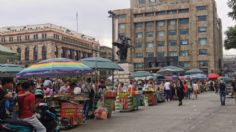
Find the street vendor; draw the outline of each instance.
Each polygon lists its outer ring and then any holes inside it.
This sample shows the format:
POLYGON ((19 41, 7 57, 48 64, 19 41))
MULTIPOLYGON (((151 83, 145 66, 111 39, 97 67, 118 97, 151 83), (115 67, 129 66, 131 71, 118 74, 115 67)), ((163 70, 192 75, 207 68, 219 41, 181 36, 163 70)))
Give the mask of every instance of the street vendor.
POLYGON ((62 94, 65 94, 70 92, 71 91, 70 88, 70 84, 67 80, 66 84, 65 82, 64 85, 61 86, 59 91, 61 95, 62 94))

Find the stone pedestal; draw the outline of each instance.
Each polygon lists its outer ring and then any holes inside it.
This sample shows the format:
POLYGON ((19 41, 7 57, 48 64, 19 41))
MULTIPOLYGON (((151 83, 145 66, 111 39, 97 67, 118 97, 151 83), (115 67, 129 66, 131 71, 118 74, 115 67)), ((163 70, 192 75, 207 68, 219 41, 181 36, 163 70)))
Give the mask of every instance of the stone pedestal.
POLYGON ((134 65, 131 63, 118 63, 119 66, 123 68, 121 69, 124 69, 124 71, 115 71, 114 74, 114 79, 117 80, 118 78, 119 82, 128 83, 129 83, 130 77, 130 75, 133 71, 134 73, 134 65))

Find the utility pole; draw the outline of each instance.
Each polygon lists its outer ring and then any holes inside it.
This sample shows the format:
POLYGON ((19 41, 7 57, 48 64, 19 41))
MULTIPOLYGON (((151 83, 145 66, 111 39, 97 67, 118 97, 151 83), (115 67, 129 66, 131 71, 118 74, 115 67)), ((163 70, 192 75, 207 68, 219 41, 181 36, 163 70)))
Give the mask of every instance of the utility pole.
POLYGON ((78 10, 76 13, 76 30, 78 33, 78 10))

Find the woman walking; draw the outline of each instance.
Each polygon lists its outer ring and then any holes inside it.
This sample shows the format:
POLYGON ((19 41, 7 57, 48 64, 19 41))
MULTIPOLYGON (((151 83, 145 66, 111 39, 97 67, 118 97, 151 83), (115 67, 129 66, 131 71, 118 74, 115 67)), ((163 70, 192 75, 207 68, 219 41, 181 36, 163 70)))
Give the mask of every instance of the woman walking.
POLYGON ((199 87, 196 81, 195 81, 193 85, 193 90, 195 97, 196 101, 197 99, 199 89, 199 87))
POLYGON ((179 106, 183 105, 182 104, 182 101, 184 97, 184 86, 181 80, 179 79, 178 78, 177 85, 177 94, 179 102, 179 106))

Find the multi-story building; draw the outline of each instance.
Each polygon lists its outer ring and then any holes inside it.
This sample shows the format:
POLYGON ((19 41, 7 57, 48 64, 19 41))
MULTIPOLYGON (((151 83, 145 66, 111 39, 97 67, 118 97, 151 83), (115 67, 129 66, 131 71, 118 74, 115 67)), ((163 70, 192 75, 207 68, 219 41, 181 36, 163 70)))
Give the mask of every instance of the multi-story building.
POLYGON ((236 56, 234 55, 230 55, 228 56, 224 56, 224 60, 223 58, 224 64, 224 74, 231 76, 233 76, 236 72, 236 56))
POLYGON ((186 69, 199 68, 206 72, 221 72, 223 66, 222 61, 223 56, 222 45, 222 26, 221 19, 218 18, 216 4, 215 0, 131 0, 131 9, 120 9, 112 11, 116 17, 113 17, 114 27, 114 34, 122 34, 131 39, 131 45, 135 48, 130 48, 127 61, 133 63, 135 70, 147 70, 156 71, 161 67, 171 65, 184 67, 186 69))
POLYGON ((100 57, 105 58, 112 60, 112 48, 105 46, 100 46, 100 57))
POLYGON ((42 24, 40 25, 33 25, 8 27, 4 27, 0 28, 0 39, 1 37, 0 44, 1 44, 9 48, 19 54, 19 59, 17 63, 25 65, 47 59, 61 57, 66 58, 70 58, 76 60, 87 57, 96 56, 99 54, 99 50, 100 46, 99 42, 95 40, 95 38, 82 34, 75 32, 63 27, 51 24, 42 24))

